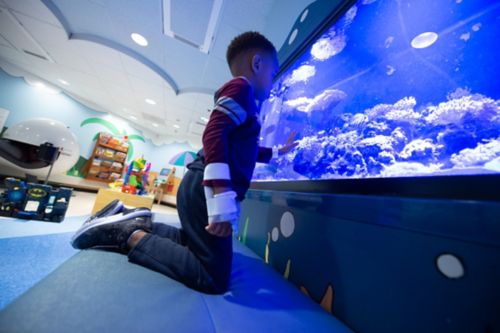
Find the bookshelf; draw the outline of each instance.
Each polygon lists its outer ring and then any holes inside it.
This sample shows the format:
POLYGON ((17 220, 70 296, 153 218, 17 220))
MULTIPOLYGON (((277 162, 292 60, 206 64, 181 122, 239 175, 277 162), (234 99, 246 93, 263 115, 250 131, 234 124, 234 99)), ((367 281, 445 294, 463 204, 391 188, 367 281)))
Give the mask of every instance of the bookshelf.
POLYGON ((124 170, 129 147, 127 142, 121 139, 114 137, 111 134, 100 132, 91 156, 88 161, 86 167, 86 179, 96 181, 104 182, 108 183, 113 182, 121 177, 124 170))

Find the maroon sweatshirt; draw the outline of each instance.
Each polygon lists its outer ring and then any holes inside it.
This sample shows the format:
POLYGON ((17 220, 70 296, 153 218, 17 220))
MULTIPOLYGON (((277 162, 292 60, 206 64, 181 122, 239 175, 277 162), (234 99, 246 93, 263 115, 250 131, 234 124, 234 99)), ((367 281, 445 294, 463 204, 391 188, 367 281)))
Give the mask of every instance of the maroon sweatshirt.
POLYGON ((225 83, 214 95, 215 105, 203 135, 203 145, 205 168, 203 185, 211 187, 224 186, 232 188, 237 194, 237 200, 243 200, 246 192, 248 190, 256 162, 268 163, 272 156, 272 148, 259 147, 259 138, 261 126, 258 119, 259 115, 259 109, 255 101, 252 87, 245 77, 237 77, 225 83))

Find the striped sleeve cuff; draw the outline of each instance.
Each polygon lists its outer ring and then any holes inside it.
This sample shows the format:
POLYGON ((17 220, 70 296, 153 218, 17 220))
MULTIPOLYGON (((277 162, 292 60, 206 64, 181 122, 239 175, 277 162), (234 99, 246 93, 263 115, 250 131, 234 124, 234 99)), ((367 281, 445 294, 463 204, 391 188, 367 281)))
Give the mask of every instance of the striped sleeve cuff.
POLYGON ((217 100, 214 109, 223 113, 227 115, 238 125, 239 125, 245 122, 247 114, 244 108, 232 98, 224 96, 217 100))

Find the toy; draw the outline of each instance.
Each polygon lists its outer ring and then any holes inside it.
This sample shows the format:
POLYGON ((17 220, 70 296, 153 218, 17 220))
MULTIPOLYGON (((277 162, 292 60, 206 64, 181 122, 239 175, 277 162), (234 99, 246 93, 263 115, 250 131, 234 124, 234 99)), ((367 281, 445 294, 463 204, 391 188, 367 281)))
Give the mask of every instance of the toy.
POLYGON ((6 190, 0 197, 0 215, 6 216, 10 216, 15 209, 20 210, 24 201, 26 193, 26 186, 25 182, 11 177, 5 179, 6 190))
POLYGON ((9 177, 5 179, 6 191, 0 195, 0 215, 25 219, 40 220, 44 221, 61 222, 64 218, 71 197, 72 189, 63 187, 58 188, 47 185, 31 183, 26 183, 18 179, 9 177))
POLYGON ((123 181, 122 192, 126 193, 142 195, 147 193, 146 189, 149 173, 151 167, 151 163, 146 164, 146 160, 142 157, 133 160, 128 167, 123 181))

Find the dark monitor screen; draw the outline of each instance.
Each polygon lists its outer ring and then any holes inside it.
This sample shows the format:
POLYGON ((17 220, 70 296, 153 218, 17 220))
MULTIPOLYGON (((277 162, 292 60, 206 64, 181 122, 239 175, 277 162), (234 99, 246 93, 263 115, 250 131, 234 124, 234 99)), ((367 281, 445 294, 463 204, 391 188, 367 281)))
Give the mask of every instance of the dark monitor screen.
POLYGON ((170 174, 171 170, 170 168, 162 168, 160 172, 160 176, 168 176, 170 174))

